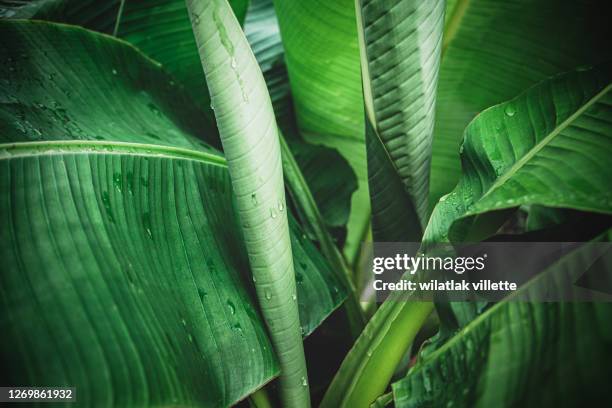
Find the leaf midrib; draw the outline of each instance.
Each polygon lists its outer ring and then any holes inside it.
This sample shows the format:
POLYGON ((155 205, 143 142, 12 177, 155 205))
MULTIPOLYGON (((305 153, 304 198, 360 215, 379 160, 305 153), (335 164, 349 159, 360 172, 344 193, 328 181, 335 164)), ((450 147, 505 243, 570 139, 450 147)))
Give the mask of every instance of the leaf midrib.
POLYGON ((452 14, 449 19, 444 29, 443 41, 441 53, 441 58, 443 57, 449 45, 450 45, 457 33, 470 2, 470 0, 459 0, 453 9, 452 14))
POLYGON ((227 167, 226 161, 222 156, 210 153, 184 148, 161 145, 140 143, 78 140, 65 140, 63 141, 24 142, 0 144, 0 160, 4 160, 25 157, 68 154, 114 154, 173 159, 191 160, 210 165, 214 165, 222 167, 227 167))

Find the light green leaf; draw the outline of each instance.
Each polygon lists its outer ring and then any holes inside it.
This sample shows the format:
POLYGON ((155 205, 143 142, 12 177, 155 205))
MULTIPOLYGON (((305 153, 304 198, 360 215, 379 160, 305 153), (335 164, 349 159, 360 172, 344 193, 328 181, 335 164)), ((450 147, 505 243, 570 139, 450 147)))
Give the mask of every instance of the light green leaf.
POLYGON ((348 236, 344 251, 350 261, 354 260, 369 223, 369 207, 364 136, 363 106, 354 0, 327 1, 321 0, 302 1, 298 0, 282 0, 275 3, 285 51, 285 56, 299 128, 306 141, 335 148, 349 161, 358 178, 359 188, 353 196, 348 227, 348 236))
POLYGON ((424 238, 427 242, 442 242, 450 239, 458 241, 491 236, 507 217, 503 211, 530 204, 612 214, 612 169, 606 164, 612 153, 612 71, 607 64, 591 69, 582 69, 554 77, 535 86, 510 101, 488 109, 475 118, 467 128, 462 148, 462 177, 455 190, 440 200, 433 213, 424 238))
POLYGON ((433 134, 437 79, 443 32, 445 1, 441 0, 423 2, 411 0, 382 1, 378 0, 356 0, 360 34, 363 82, 367 127, 366 135, 368 160, 369 186, 371 199, 373 236, 375 241, 419 241, 428 213, 429 172, 433 134))
MULTIPOLYGON (((0 250, 4 264, 0 287, 2 305, 0 359, 12 366, 11 383, 77 386, 80 404, 133 406, 154 405, 232 405, 277 375, 278 364, 254 298, 247 258, 224 157, 201 141, 200 122, 202 115, 182 88, 155 63, 124 42, 75 27, 34 21, 0 21, 0 185, 1 228, 0 250)), ((345 298, 345 288, 293 221, 292 246, 297 276, 297 295, 304 335, 309 333, 345 298)))
POLYGON ((431 184, 430 205, 434 206, 440 197, 452 190, 461 175, 458 151, 464 128, 480 111, 509 99, 536 83, 548 77, 584 64, 595 64, 609 59, 612 49, 612 27, 609 23, 609 2, 605 0, 582 0, 563 2, 556 0, 455 0, 453 9, 449 7, 444 39, 442 64, 440 69, 431 171, 431 184))
POLYGON ((325 395, 321 404, 321 408, 332 407, 367 407, 384 393, 390 382, 395 369, 425 320, 433 309, 433 302, 417 302, 411 299, 411 294, 407 292, 395 292, 380 307, 369 321, 361 334, 343 361, 325 395))
POLYGON ((296 297, 296 282, 291 252, 279 136, 271 102, 262 73, 239 24, 226 0, 188 0, 187 4, 195 37, 209 88, 221 139, 227 160, 252 272, 259 302, 281 366, 280 387, 282 403, 288 407, 301 407, 310 405, 310 398, 296 297))
MULTIPOLYGON (((433 353, 422 357, 405 378, 393 384, 394 404, 399 408, 411 408, 436 406, 471 407, 515 406, 540 407, 544 406, 567 407, 592 404, 597 405, 608 397, 608 379, 612 364, 612 333, 609 322, 612 317, 612 308, 609 303, 575 302, 541 303, 507 299, 494 305, 470 323, 433 353)), ((568 255, 539 275, 512 296, 524 299, 537 299, 551 290, 567 286, 567 282, 575 282, 601 251, 587 244, 568 255)), ((612 259, 604 255, 600 260, 607 263, 601 270, 610 271, 612 259)), ((575 292, 571 292, 564 293, 568 298, 575 292)))

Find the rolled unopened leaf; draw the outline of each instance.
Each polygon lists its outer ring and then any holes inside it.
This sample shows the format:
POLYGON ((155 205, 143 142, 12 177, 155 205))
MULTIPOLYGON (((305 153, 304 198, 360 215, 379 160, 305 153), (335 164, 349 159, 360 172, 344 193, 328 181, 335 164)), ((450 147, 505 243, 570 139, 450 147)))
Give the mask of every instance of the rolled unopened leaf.
POLYGON ((281 366, 281 396, 285 407, 301 407, 309 405, 308 383, 297 306, 296 288, 289 235, 280 148, 273 109, 263 76, 239 24, 226 0, 186 0, 190 17, 211 97, 212 103, 229 169, 258 298, 281 366))

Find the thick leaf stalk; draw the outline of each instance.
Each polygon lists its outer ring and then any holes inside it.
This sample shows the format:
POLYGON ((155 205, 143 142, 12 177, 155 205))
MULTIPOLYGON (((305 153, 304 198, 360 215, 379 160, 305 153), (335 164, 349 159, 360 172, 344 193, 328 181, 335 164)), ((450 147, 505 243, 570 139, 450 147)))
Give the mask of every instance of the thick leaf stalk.
POLYGON ((262 73, 235 16, 226 0, 187 0, 190 17, 207 82, 232 182, 258 298, 281 366, 280 382, 283 405, 289 407, 309 407, 309 391, 296 297, 296 285, 290 243, 278 132, 270 99, 262 73))

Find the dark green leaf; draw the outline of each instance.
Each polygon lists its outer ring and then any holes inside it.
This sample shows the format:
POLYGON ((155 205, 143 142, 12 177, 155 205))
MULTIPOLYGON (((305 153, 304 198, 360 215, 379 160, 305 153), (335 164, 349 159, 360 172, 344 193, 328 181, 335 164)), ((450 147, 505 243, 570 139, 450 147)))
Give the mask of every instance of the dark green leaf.
POLYGON ((454 191, 442 198, 435 209, 425 234, 425 241, 434 242, 480 238, 492 235, 507 217, 507 211, 522 205, 532 204, 560 208, 567 208, 608 214, 612 212, 612 169, 607 164, 612 152, 612 71, 608 64, 592 69, 582 69, 558 76, 534 86, 511 101, 493 107, 480 114, 467 128, 461 151, 463 176, 454 191))
MULTIPOLYGON (((516 299, 503 301, 493 306, 467 325, 435 352, 422 357, 405 378, 392 385, 396 407, 492 407, 497 406, 560 407, 598 404, 609 399, 608 379, 612 371, 612 333, 609 322, 612 317, 612 306, 608 303, 569 302, 563 303, 535 303, 516 299)), ((536 299, 553 288, 565 287, 568 280, 575 281, 585 268, 593 262, 593 255, 599 252, 587 244, 567 256, 549 268, 513 295, 536 299)), ((601 270, 610 270, 612 259, 608 256, 601 259, 608 263, 601 270)))
POLYGON ((594 64, 607 60, 612 53, 612 27, 609 23, 611 14, 609 0, 456 0, 449 5, 444 38, 443 56, 439 80, 431 175, 430 205, 434 206, 440 197, 452 190, 461 175, 458 151, 464 128, 480 111, 509 99, 541 80, 584 64, 594 64))
MULTIPOLYGON (((201 141, 200 113, 184 90, 156 64, 122 41, 74 27, 41 22, 0 21, 0 141, 0 202, 3 228, 0 248, 4 262, 0 283, 3 314, 0 323, 3 334, 0 354, 3 365, 13 367, 5 383, 77 386, 79 402, 86 405, 203 405, 230 406, 278 374, 278 366, 254 299, 246 253, 233 205, 233 196, 224 157, 201 141)), ((304 334, 311 332, 344 298, 345 290, 311 243, 303 238, 299 228, 292 223, 292 245, 298 280, 297 294, 304 334)))

